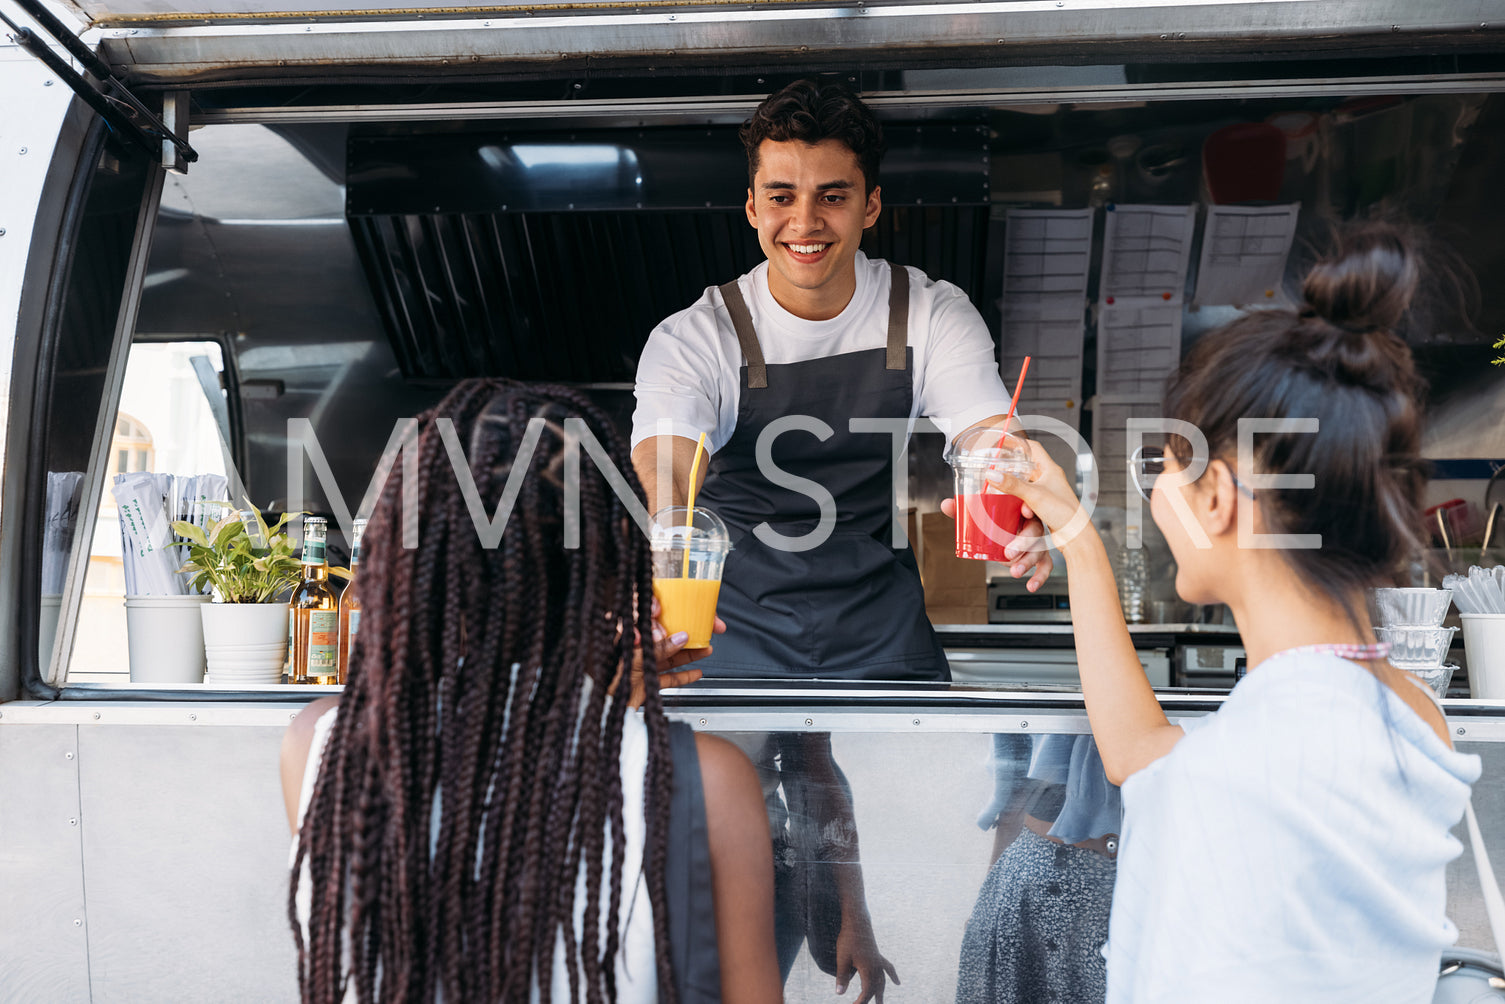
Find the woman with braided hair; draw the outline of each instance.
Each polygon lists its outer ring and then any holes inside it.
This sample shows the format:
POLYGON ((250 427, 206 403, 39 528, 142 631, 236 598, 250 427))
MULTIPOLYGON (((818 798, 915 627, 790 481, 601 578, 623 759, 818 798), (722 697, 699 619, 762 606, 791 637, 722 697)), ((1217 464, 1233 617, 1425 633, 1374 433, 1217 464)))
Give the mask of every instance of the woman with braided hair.
POLYGON ((670 671, 690 660, 677 636, 644 648, 654 617, 649 546, 603 473, 588 461, 578 465, 578 546, 566 547, 567 443, 592 434, 641 498, 625 444, 599 409, 571 390, 475 379, 459 385, 420 422, 417 512, 404 514, 402 467, 394 468, 363 539, 363 627, 352 650, 349 682, 341 698, 313 702, 290 727, 282 754, 282 778, 295 839, 289 904, 303 1001, 598 1002, 777 1001, 780 995, 772 926, 772 859, 759 782, 749 762, 734 746, 666 721, 659 688, 698 679, 699 670, 670 671), (501 502, 500 541, 488 548, 481 531, 501 502), (420 546, 403 548, 403 520, 417 517, 420 546))

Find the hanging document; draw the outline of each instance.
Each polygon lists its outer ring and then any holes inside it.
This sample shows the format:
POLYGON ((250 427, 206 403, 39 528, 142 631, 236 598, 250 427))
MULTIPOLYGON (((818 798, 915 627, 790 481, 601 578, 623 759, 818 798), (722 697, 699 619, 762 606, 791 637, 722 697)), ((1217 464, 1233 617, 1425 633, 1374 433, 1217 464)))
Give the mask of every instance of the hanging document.
POLYGON ((1286 205, 1255 206, 1209 206, 1205 225, 1194 301, 1195 305, 1272 305, 1283 302, 1282 282, 1299 215, 1300 203, 1286 205))
POLYGON ((1185 283, 1196 219, 1195 205, 1112 205, 1106 210, 1102 267, 1097 309, 1097 387, 1099 395, 1159 395, 1168 374, 1179 363, 1185 283))
POLYGON ((1015 380, 1025 355, 1033 358, 1019 407, 1020 414, 1045 414, 1078 428, 1080 409, 1085 306, 1092 247, 1093 210, 1009 209, 1006 216, 1004 286, 1000 307, 1003 320, 1001 368, 1006 384, 1015 380))

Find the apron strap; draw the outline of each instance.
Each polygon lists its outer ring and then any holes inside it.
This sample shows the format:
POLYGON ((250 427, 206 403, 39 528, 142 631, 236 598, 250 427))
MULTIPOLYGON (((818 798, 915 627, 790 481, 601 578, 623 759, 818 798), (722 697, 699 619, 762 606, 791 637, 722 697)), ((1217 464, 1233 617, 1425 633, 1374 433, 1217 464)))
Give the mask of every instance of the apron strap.
POLYGON ((891 275, 886 366, 886 370, 905 370, 907 366, 908 316, 909 312, 909 277, 906 267, 890 262, 891 275))
POLYGON ((743 355, 748 363, 748 388, 768 388, 765 362, 748 308, 737 281, 733 280, 719 287, 725 305, 732 321, 743 355))

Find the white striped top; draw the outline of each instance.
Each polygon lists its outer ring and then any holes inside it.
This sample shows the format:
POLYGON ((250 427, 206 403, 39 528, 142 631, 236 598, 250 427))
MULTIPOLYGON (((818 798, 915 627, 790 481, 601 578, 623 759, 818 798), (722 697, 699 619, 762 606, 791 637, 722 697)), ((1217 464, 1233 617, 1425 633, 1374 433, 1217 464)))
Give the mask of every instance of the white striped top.
POLYGON ((1295 654, 1264 663, 1239 683, 1219 712, 1196 723, 1168 755, 1130 777, 1122 787, 1125 816, 1108 949, 1108 1004, 1217 1001, 1224 1004, 1283 1002, 1430 1002, 1441 952, 1458 934, 1446 915, 1445 866, 1462 851, 1452 834, 1482 768, 1479 757, 1455 752, 1403 701, 1362 666, 1329 654, 1295 654))

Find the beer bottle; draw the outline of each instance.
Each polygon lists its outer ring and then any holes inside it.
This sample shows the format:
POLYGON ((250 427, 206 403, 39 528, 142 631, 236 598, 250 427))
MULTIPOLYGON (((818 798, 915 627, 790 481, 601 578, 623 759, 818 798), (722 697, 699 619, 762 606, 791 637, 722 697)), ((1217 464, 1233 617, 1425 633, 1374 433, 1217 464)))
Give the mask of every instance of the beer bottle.
POLYGON ((346 584, 339 600, 339 649, 337 681, 341 684, 347 682, 350 652, 359 629, 361 606, 356 589, 359 563, 361 558, 361 541, 367 522, 365 518, 356 518, 353 526, 350 571, 352 577, 346 584))
POLYGON ((332 684, 336 682, 338 667, 338 601, 330 584, 326 555, 327 521, 319 517, 307 517, 304 521, 304 541, 302 553, 302 579, 292 596, 293 657, 291 683, 332 684))

